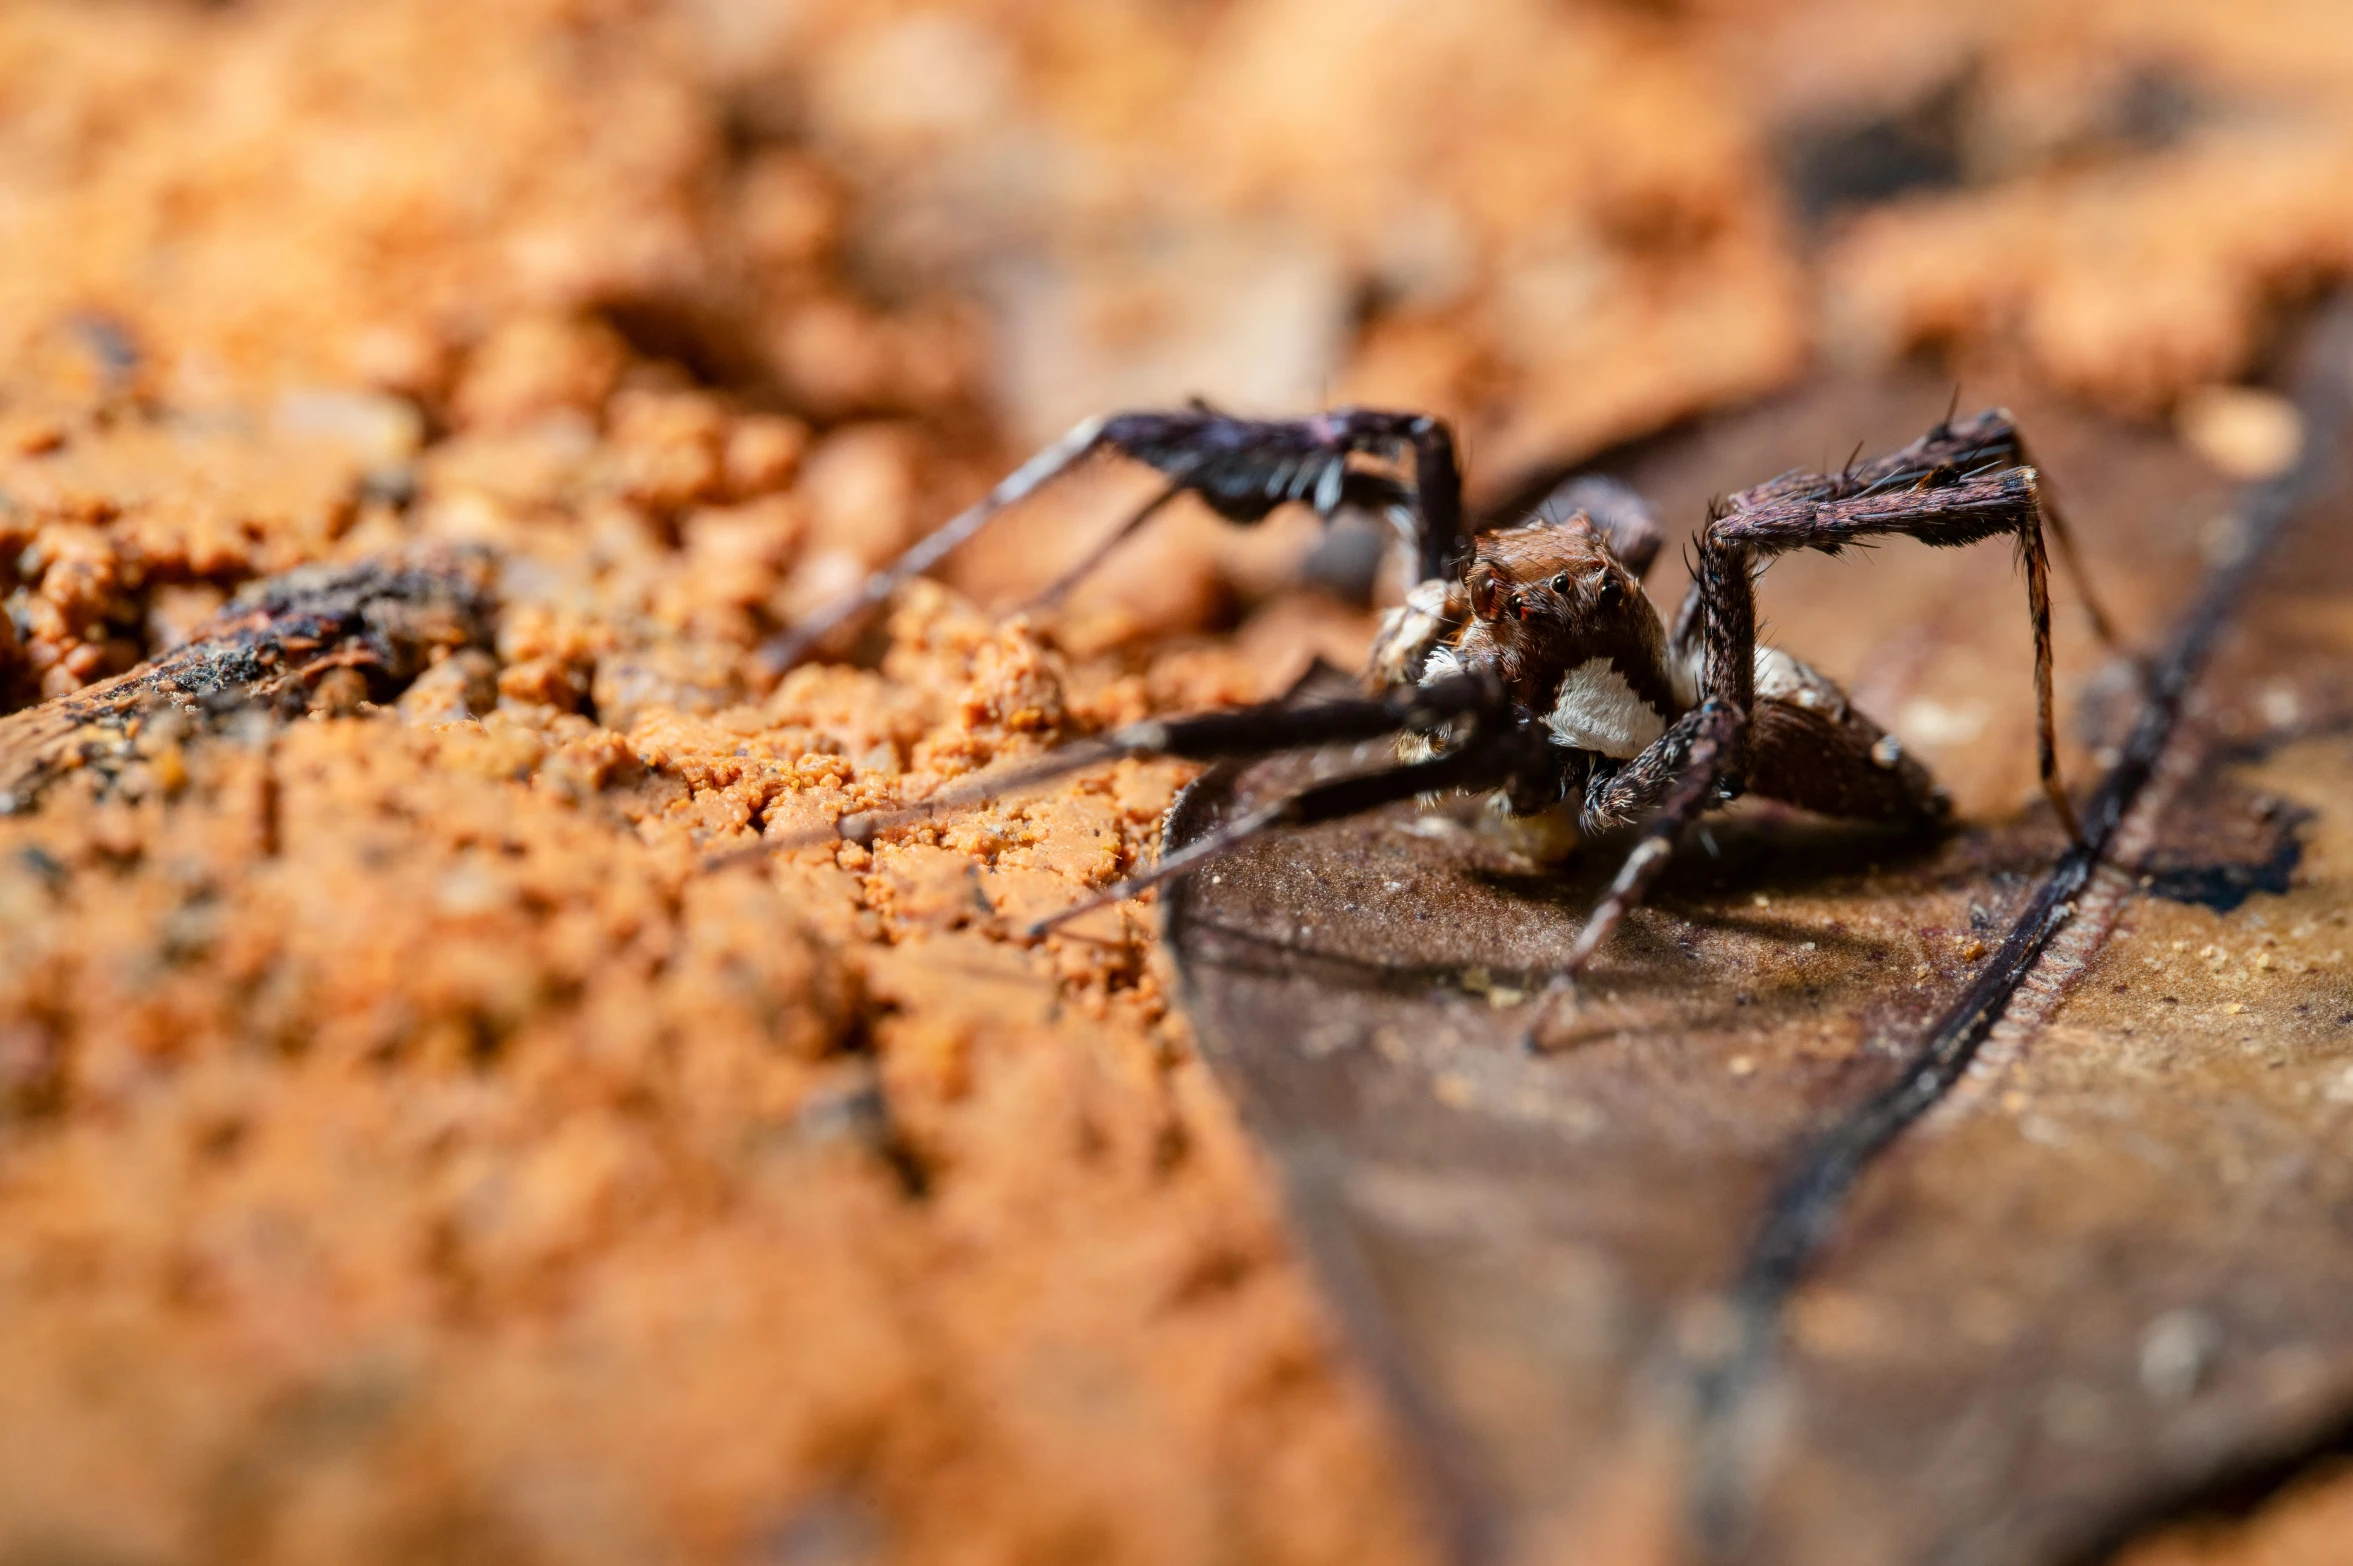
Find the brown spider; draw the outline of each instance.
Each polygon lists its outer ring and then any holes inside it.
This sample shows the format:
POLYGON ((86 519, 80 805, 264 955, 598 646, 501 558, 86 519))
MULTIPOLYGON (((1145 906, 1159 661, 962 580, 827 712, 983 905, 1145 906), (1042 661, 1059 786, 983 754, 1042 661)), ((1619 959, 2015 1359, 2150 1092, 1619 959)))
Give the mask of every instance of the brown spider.
MULTIPOLYGON (((1168 486, 1049 591, 1058 593, 1176 493, 1193 492, 1230 520, 1251 524, 1286 502, 1307 502, 1327 518, 1345 505, 1387 513, 1411 545, 1421 581, 1386 619, 1369 655, 1366 698, 1274 703, 1131 725, 894 814, 845 816, 835 831, 858 842, 907 819, 1123 755, 1164 755, 1211 761, 1393 736, 1396 765, 1314 785, 1233 821, 1134 877, 1033 927, 1037 931, 1180 873, 1270 829, 1336 819, 1406 798, 1456 790, 1491 793, 1514 816, 1566 807, 1586 834, 1640 825, 1641 835, 1545 992, 1539 1022, 1666 863, 1680 828, 1747 792, 1837 817, 1926 826, 1943 820, 1949 805, 1927 772, 1826 677, 1757 638, 1752 574, 1766 558, 1801 547, 1831 553, 1888 534, 1947 548, 2008 535, 2021 551, 2034 639, 2040 775, 2052 807, 2074 837, 2081 832, 2056 770, 2045 527, 2074 563, 2072 546, 2006 411, 1945 420, 1909 447, 1829 473, 1794 471, 1715 503, 1697 540, 1695 581, 1670 625, 1662 621, 1639 581, 1660 547, 1660 531, 1639 497, 1607 480, 1578 479, 1530 521, 1466 538, 1453 441, 1444 424, 1427 416, 1346 408, 1301 421, 1247 421, 1199 405, 1181 412, 1125 414, 1080 425, 851 596, 780 639, 771 654, 782 665, 800 658, 819 636, 969 538, 990 516, 1098 449, 1114 449, 1163 471, 1168 486), (1356 458, 1413 468, 1412 483, 1354 465, 1356 458)), ((2109 623, 2085 594, 2096 631, 2113 644, 2109 623)))

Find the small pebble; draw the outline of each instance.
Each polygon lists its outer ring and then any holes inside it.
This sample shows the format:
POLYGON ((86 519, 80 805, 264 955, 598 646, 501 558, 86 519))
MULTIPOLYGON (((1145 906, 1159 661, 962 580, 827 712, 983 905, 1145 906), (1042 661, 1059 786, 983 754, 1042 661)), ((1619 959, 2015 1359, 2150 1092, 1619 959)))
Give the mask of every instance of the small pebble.
POLYGON ((2194 1394, 2205 1380, 2222 1345, 2221 1331, 2211 1318, 2196 1310, 2176 1309, 2157 1317, 2144 1332, 2139 1358, 2140 1379, 2144 1389, 2155 1402, 2177 1402, 2194 1394))
POLYGON ((2247 480, 2267 478, 2287 470, 2300 454, 2304 440, 2303 420, 2292 402, 2277 393, 2246 387, 2217 385, 2200 388, 2184 397, 2176 413, 2176 430, 2183 442, 2207 462, 2231 477, 2247 480))

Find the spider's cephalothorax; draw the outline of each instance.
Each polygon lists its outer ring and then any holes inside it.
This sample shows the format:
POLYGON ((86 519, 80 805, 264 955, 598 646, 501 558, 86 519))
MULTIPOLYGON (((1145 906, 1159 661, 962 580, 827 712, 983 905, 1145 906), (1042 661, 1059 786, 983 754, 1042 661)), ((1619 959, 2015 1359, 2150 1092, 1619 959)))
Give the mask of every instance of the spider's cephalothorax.
MULTIPOLYGON (((1252 522, 1285 501, 1386 510, 1409 535, 1421 579, 1373 640, 1363 699, 1286 702, 1139 724, 1066 748, 1030 768, 915 806, 916 815, 1124 754, 1162 754, 1208 760, 1394 736, 1397 765, 1315 785, 1236 820, 1056 919, 1136 892, 1274 827, 1334 819, 1398 800, 1455 790, 1491 793, 1514 815, 1562 807, 1585 833, 1640 826, 1643 832, 1546 993, 1559 996, 1665 863, 1681 826, 1746 792, 1838 817, 1917 825, 1942 820, 1947 802, 1926 772, 1823 675, 1757 639, 1753 575, 1764 559, 1795 548, 1831 552, 1891 534, 1947 547, 2007 536, 2020 547, 2035 645, 2040 773, 2053 809, 2072 834, 2076 823, 2054 765, 2046 530, 2068 545, 2012 420, 1999 409, 1941 424, 1910 446, 1829 474, 1794 471, 1713 505, 1694 547, 1695 580, 1670 625, 1641 587, 1661 534, 1640 498, 1608 480, 1577 479, 1523 524, 1464 538, 1451 437, 1436 419, 1355 409, 1284 423, 1242 421, 1199 409, 1089 422, 875 580, 876 591, 943 554, 995 510, 1099 446, 1123 451, 1169 475, 1163 495, 1196 492, 1229 519, 1252 522), (1413 482, 1356 466, 1354 458, 1411 468, 1413 482)), ((895 817, 845 817, 840 834, 868 839, 895 817)), ((2114 639, 2087 593, 2095 629, 2114 639)))
POLYGON ((1490 534, 1479 541, 1462 579, 1461 595, 1469 617, 1451 644, 1432 649, 1438 666, 1492 668, 1518 712, 1544 724, 1559 745, 1623 760, 1641 752, 1693 703, 1688 691, 1679 697, 1670 664, 1664 627, 1635 576, 1620 562, 1585 513, 1555 524, 1538 523, 1490 534))

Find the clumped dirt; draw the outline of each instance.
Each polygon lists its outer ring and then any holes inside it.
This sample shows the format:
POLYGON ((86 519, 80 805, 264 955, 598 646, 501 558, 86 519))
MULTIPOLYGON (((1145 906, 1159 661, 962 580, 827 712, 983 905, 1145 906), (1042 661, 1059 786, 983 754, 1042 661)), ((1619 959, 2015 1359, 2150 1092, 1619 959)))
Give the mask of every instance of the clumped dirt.
POLYGON ((1480 9, 1251 0, 1197 6, 394 0, 368 6, 25 0, 0 16, 0 1175, 0 1554, 99 1560, 1423 1561, 1427 1548, 1384 1423, 1288 1248, 1265 1177, 1195 1058, 1147 904, 1102 912, 1039 944, 1019 927, 1148 859, 1185 768, 1136 762, 861 847, 744 858, 737 851, 1137 716, 1268 695, 1322 656, 1354 662, 1370 613, 1290 586, 1314 527, 1168 516, 1063 612, 997 615, 1081 550, 1120 480, 1074 484, 906 595, 849 659, 774 676, 755 650, 1081 413, 1201 391, 1269 411, 1349 398, 1429 406, 1461 421, 1486 495, 1520 474, 1792 382, 1819 353, 1873 367, 1914 351, 2150 417, 2264 362, 2276 309, 2345 271, 2353 32, 2290 7, 1665 7, 1502 0, 1480 9), (1847 154, 1891 123, 1929 151, 1894 177, 1847 154))
MULTIPOLYGON (((999 709, 1054 688, 987 670, 934 700, 882 695, 878 676, 804 679, 783 707, 653 721, 628 740, 577 715, 511 699, 470 720, 460 652, 384 708, 280 724, 240 720, 198 742, 158 714, 138 726, 126 764, 79 768, 5 829, 8 1361, 10 1537, 117 1558, 581 1558, 790 1550, 808 1529, 869 1537, 901 1559, 1382 1557, 1410 1539, 1364 1425, 1233 1136, 1172 1031, 1142 930, 1025 955, 983 908, 1048 902, 1135 851, 1170 794, 1170 769, 1146 767, 1006 819, 992 848, 887 846, 863 863, 704 873, 705 855, 779 792, 830 792, 903 742, 958 757, 1005 744, 999 709)), ((935 668, 1011 662, 1035 648, 935 621, 919 656, 935 668)))

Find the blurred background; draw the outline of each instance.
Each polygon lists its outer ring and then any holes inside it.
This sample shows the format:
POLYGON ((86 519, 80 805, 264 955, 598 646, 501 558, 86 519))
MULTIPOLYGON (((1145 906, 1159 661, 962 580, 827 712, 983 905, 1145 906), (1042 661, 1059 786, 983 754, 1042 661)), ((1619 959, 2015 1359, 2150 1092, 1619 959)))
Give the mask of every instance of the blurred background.
MULTIPOLYGON (((1816 378, 1921 372, 2179 434, 2222 473, 2264 473, 2282 460, 2277 404, 2237 389, 2270 373, 2301 307, 2353 270, 2353 11, 2336 0, 907 0, 12 0, 0 9, 0 443, 7 706, 66 695, 173 645, 253 577, 431 540, 492 545, 509 564, 491 705, 557 737, 600 724, 722 790, 751 732, 646 728, 770 697, 752 650, 1086 414, 1201 395, 1245 413, 1298 413, 1348 400, 1438 411, 1462 433, 1474 497, 1816 378)), ((386 1167, 343 1168, 330 1146, 377 1122, 315 1113, 271 1174, 176 1208, 216 1111, 143 1141, 105 1114, 194 1024, 84 1059, 107 1008, 149 982, 124 959, 149 927, 123 912, 15 952, 0 1041, 12 1104, 98 1106, 11 1163, 18 1240, 0 1243, 21 1329, 0 1343, 0 1517, 21 1560, 1412 1561, 1423 1557, 1379 1428, 1297 1277, 1250 1164, 1145 985, 1146 956, 1069 961, 1125 1044, 1112 1067, 976 1067, 908 1022, 931 1003, 862 968, 790 970, 771 1009, 829 1017, 810 1058, 874 1052, 947 1192, 918 1230, 864 1184, 811 1196, 782 1229, 731 1230, 736 1179, 521 1116, 494 1136, 442 1097, 386 1167), (759 1254, 766 1304, 712 1326, 690 1310, 740 1287, 759 1254), (1069 1260, 1132 1242, 1134 1276, 1069 1260), (592 1279, 606 1314, 565 1314, 592 1279)), ((1368 623, 1353 606, 1284 599, 1317 529, 1296 516, 1246 534, 1179 511, 1114 560, 1058 633, 1071 656, 1121 651, 1140 703, 1229 700, 1283 674, 1253 646, 1354 655, 1368 623), (1165 638, 1240 626, 1244 650, 1160 657, 1165 638)), ((354 986, 333 1005, 405 1039, 504 979, 419 980, 445 949, 435 924, 398 949, 356 920, 312 956, 354 986)), ((977 600, 1008 602, 1074 557, 1132 479, 1109 473, 1031 508, 946 573, 977 600)), ((914 662, 791 719, 861 766, 925 766, 914 662)), ((255 981, 222 1006, 221 1039, 309 1037, 319 1003, 255 981)), ((464 896, 387 891, 383 857, 340 867, 336 906, 488 917, 464 896)), ((888 945, 908 907, 868 892, 856 938, 888 945)), ((689 917, 676 880, 613 926, 689 917)), ((321 808, 378 811, 356 783, 321 808)), ((603 948, 566 925, 576 968, 603 948)))
MULTIPOLYGON (((1967 6, 1783 0, 1497 0, 1461 7, 1292 0, 904 5, 878 0, 515 0, 497 5, 27 4, 0 18, 0 217, 9 240, 0 304, 8 376, 124 374, 175 404, 261 406, 317 388, 382 390, 421 413, 425 430, 559 444, 571 414, 641 447, 679 436, 681 406, 612 390, 696 386, 798 422, 770 429, 772 467, 821 433, 818 520, 732 546, 780 574, 770 620, 813 598, 1002 468, 1085 413, 1198 395, 1258 413, 1356 401, 1434 409, 1459 422, 1478 492, 1832 366, 1863 369, 1924 355, 1961 385, 2037 385, 2141 420, 2213 413, 2207 390, 2262 370, 2283 312, 2353 262, 2353 26, 2326 0, 1967 6)), ((1059 522, 961 568, 990 592, 1050 565, 1059 522)), ((1150 557, 1194 581, 1193 615, 1247 565, 1202 566, 1203 531, 1150 557)), ((340 404, 310 412, 399 446, 406 422, 340 404)))

